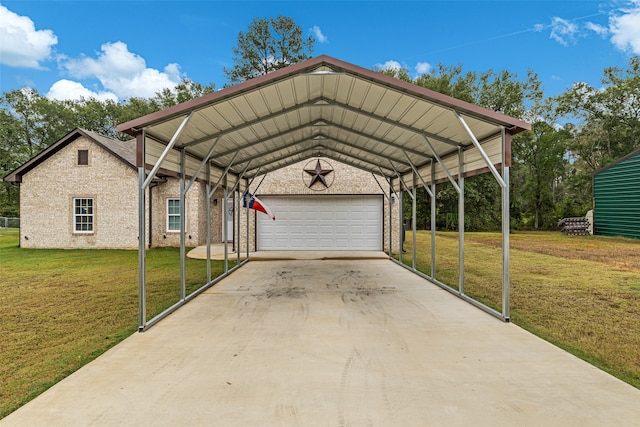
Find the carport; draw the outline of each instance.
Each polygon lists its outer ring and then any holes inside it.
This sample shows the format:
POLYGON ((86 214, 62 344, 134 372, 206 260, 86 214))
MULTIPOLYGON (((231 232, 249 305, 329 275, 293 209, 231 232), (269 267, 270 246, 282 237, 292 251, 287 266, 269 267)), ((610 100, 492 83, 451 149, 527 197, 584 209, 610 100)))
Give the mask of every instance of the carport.
MULTIPOLYGON (((395 199, 401 203, 405 192, 411 197, 414 225, 416 213, 416 188, 426 188, 431 204, 431 276, 416 270, 416 235, 413 231, 413 258, 409 269, 504 321, 509 321, 509 169, 511 161, 511 139, 513 135, 531 128, 527 123, 327 56, 320 56, 309 60, 120 125, 117 129, 137 138, 137 164, 139 175, 139 330, 142 331, 249 261, 249 213, 247 209, 246 258, 242 263, 238 249, 238 265, 228 269, 228 254, 225 245, 225 274, 212 280, 209 266, 211 257, 207 254, 207 280, 198 291, 185 295, 185 196, 196 179, 205 181, 208 200, 220 186, 227 195, 235 195, 239 205, 252 184, 268 173, 309 158, 324 157, 373 173, 390 204, 395 199), (501 187, 502 199, 502 310, 497 311, 466 295, 464 288, 464 177, 490 172, 501 187), (180 299, 163 312, 148 321, 146 311, 146 271, 145 250, 146 218, 145 193, 158 172, 171 173, 180 176, 181 260, 180 299), (453 289, 436 278, 436 184, 449 181, 458 194, 459 278, 458 289, 453 289)), ((401 251, 396 250, 400 259, 395 260, 391 225, 402 223, 403 212, 395 219, 390 208, 387 226, 389 259, 403 265, 401 251)), ((211 245, 210 227, 211 213, 207 202, 207 248, 211 245)), ((241 233, 239 220, 233 234, 239 238, 241 233)))

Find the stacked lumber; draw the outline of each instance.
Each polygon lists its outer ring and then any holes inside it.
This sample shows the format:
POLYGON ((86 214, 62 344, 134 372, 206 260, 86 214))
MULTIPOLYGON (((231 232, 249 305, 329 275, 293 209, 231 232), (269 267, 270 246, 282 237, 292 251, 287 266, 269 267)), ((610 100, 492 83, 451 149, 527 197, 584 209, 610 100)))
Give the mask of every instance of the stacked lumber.
POLYGON ((561 232, 566 235, 590 235, 589 228, 590 224, 588 219, 584 217, 570 217, 568 218, 563 218, 558 222, 558 226, 561 227, 561 232))

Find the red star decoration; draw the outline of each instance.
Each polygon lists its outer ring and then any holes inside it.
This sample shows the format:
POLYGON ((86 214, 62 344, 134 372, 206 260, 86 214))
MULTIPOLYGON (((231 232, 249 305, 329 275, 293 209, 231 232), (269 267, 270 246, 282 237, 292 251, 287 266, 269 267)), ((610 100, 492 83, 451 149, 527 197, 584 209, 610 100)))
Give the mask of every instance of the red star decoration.
POLYGON ((304 171, 312 176, 311 183, 310 181, 309 187, 312 187, 316 182, 320 182, 327 188, 329 187, 326 181, 325 176, 334 171, 329 169, 328 170, 322 169, 320 162, 318 159, 315 169, 305 169, 304 171))

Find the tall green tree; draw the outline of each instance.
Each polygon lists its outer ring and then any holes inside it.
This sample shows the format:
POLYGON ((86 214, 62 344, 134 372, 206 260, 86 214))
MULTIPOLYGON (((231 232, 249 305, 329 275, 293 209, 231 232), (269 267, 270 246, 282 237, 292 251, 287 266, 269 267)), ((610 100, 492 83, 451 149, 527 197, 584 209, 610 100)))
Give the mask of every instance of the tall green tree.
POLYGON ((14 122, 17 133, 13 135, 13 139, 1 142, 12 147, 10 152, 15 153, 17 159, 25 160, 33 156, 67 133, 73 126, 73 112, 68 101, 55 101, 42 96, 34 89, 25 88, 4 93, 0 101, 0 106, 6 115, 5 120, 14 122))
POLYGON ((640 147, 640 56, 630 58, 627 68, 610 67, 604 70, 601 88, 595 88, 585 83, 578 83, 558 98, 559 112, 574 117, 577 127, 576 142, 572 147, 573 155, 582 158, 589 169, 585 172, 590 173, 627 154, 640 147))
POLYGON ((573 137, 569 143, 567 172, 563 184, 565 196, 560 207, 562 216, 583 215, 585 211, 592 207, 592 173, 615 160, 640 148, 640 56, 630 57, 627 68, 612 67, 604 69, 601 81, 602 87, 595 87, 581 82, 577 83, 556 99, 558 106, 557 111, 569 120, 573 137))
POLYGON ((565 156, 571 136, 567 130, 561 128, 557 129, 543 119, 532 123, 532 130, 525 133, 514 139, 514 151, 516 158, 524 172, 526 177, 517 193, 522 199, 522 214, 524 218, 524 222, 535 229, 553 227, 560 218, 556 217, 556 206, 561 200, 560 187, 565 175, 565 168, 567 161, 565 156))
POLYGON ((258 76, 267 74, 290 65, 310 58, 316 40, 311 36, 304 38, 302 30, 291 17, 280 16, 276 18, 257 18, 252 21, 246 32, 239 31, 237 45, 233 48, 234 58, 234 66, 229 69, 225 68, 224 72, 231 83, 238 83, 258 76))
POLYGON ((477 90, 477 75, 473 72, 467 72, 463 74, 463 65, 449 66, 443 64, 439 64, 432 68, 429 72, 417 77, 414 82, 415 84, 435 91, 467 102, 475 102, 474 94, 477 90))
MULTIPOLYGON (((25 88, 4 93, 0 99, 0 175, 5 175, 67 133, 73 122, 73 113, 68 102, 54 101, 42 97, 36 90, 25 88)), ((8 183, 0 182, 0 216, 18 216, 19 197, 17 188, 8 183)))

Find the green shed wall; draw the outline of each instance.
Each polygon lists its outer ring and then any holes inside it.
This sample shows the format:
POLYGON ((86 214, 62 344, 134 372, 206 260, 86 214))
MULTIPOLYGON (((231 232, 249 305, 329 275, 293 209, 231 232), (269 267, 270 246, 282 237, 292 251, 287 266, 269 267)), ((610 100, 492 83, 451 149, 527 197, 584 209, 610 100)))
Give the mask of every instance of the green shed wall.
POLYGON ((622 236, 640 239, 640 151, 599 172, 594 175, 594 195, 595 203, 594 216, 595 234, 614 236, 622 236))

